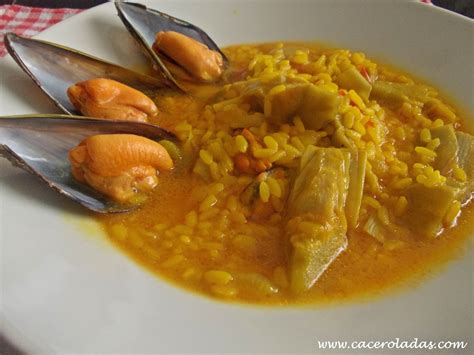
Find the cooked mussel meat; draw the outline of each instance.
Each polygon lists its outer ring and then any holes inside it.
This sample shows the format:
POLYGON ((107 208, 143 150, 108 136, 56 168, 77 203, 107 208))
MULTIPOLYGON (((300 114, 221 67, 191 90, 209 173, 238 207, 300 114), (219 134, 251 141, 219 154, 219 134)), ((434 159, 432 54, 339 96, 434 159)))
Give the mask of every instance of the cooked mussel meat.
POLYGON ((69 159, 71 163, 73 176, 80 182, 86 183, 98 191, 119 202, 129 202, 139 193, 144 193, 152 190, 158 183, 158 172, 171 170, 173 166, 173 161, 164 147, 157 142, 141 136, 129 134, 109 134, 107 135, 95 135, 87 138, 78 145, 69 151, 69 159))
POLYGON ((68 88, 67 93, 70 100, 76 109, 86 116, 98 118, 124 120, 144 122, 157 115, 158 110, 154 102, 147 96, 141 92, 117 81, 104 78, 98 78, 76 83, 68 88))

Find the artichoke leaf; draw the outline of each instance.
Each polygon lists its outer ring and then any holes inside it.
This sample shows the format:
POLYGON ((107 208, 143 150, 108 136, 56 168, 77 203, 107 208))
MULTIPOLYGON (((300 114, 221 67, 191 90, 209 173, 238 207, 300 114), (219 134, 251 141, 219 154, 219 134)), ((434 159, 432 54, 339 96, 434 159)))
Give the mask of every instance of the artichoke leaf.
POLYGON ((473 181, 474 179, 474 138, 472 135, 462 132, 456 132, 456 136, 458 144, 457 156, 458 158, 458 166, 462 168, 465 172, 468 180, 473 181))
POLYGON ((460 201, 463 204, 472 199, 474 192, 474 138, 472 135, 462 132, 456 132, 457 144, 457 165, 465 171, 466 175, 466 181, 461 181, 452 177, 448 178, 447 184, 457 189, 458 193, 456 199, 460 201))
POLYGON ((414 99, 421 102, 427 102, 430 98, 430 91, 429 87, 420 84, 398 83, 380 80, 372 84, 372 90, 370 94, 370 98, 381 102, 393 109, 399 108, 405 101, 406 97, 414 99))
POLYGON ((431 137, 434 139, 438 138, 440 140, 440 144, 436 150, 436 158, 433 165, 434 168, 439 170, 443 175, 447 175, 457 164, 458 141, 457 140, 455 131, 452 125, 446 125, 431 129, 431 137))
POLYGON ((344 207, 349 187, 349 176, 350 154, 348 150, 333 148, 320 148, 310 147, 303 155, 305 159, 305 163, 301 165, 292 187, 288 202, 288 220, 286 228, 286 233, 288 238, 289 252, 290 285, 292 292, 299 293, 305 291, 312 287, 317 280, 327 268, 347 246, 347 223, 344 211, 344 207))
POLYGON ((408 201, 408 205, 403 217, 403 221, 406 226, 415 233, 424 237, 436 237, 442 231, 443 225, 443 219, 458 194, 457 189, 451 186, 441 186, 429 187, 419 184, 414 184, 407 189, 406 193, 406 197, 408 201))
POLYGON ((367 158, 367 151, 352 150, 351 152, 351 156, 349 168, 350 179, 349 183, 349 187, 345 209, 346 214, 349 226, 352 228, 356 227, 358 223, 360 210, 364 188, 367 158))
POLYGON ((368 101, 372 89, 372 85, 367 81, 357 69, 356 67, 352 65, 347 69, 341 72, 338 76, 336 82, 340 87, 348 90, 352 89, 356 91, 360 97, 364 99, 364 101, 368 101))

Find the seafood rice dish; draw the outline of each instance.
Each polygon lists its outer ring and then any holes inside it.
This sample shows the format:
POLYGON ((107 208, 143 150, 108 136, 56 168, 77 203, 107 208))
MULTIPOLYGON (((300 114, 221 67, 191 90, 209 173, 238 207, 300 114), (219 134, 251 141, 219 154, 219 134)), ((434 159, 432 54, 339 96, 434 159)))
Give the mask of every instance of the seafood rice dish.
MULTIPOLYGON (((148 76, 160 77, 161 84, 153 89, 151 78, 130 79, 131 74, 121 69, 97 70, 80 80, 73 79, 56 95, 45 85, 41 88, 66 111, 94 119, 93 125, 112 125, 84 136, 73 144, 65 143, 61 155, 74 188, 83 192, 76 200, 97 211, 84 195, 97 196, 127 209, 125 213, 95 214, 112 242, 152 272, 190 290, 224 300, 270 304, 320 303, 373 295, 402 284, 453 257, 468 239, 474 213, 471 201, 474 189, 474 138, 465 113, 442 95, 439 90, 410 74, 372 59, 362 52, 333 48, 316 43, 284 42, 235 45, 221 49, 201 30, 181 31, 176 24, 160 27, 146 43, 132 20, 140 10, 132 7, 130 13, 118 13, 155 63, 148 76), (139 134, 143 126, 158 125, 163 135, 139 134)), ((68 61, 96 61, 71 51, 68 61)), ((43 44, 41 48, 64 56, 66 49, 43 44)), ((96 62, 83 67, 84 71, 109 65, 96 62)), ((150 11, 145 15, 163 17, 162 13, 150 11)), ((71 125, 81 125, 81 119, 71 119, 71 125)))

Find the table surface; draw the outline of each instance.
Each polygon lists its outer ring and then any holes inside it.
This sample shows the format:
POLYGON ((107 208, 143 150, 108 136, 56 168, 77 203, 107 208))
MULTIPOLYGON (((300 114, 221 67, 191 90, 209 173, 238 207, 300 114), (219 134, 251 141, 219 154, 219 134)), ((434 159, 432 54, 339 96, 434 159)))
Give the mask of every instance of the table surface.
MULTIPOLYGON (((107 2, 107 0, 0 0, 0 5, 17 5, 48 8, 65 8, 86 9, 107 2)), ((436 5, 461 14, 474 19, 474 0, 432 0, 432 3, 436 5)), ((24 354, 18 350, 0 334, 0 354, 5 355, 17 355, 24 354)))

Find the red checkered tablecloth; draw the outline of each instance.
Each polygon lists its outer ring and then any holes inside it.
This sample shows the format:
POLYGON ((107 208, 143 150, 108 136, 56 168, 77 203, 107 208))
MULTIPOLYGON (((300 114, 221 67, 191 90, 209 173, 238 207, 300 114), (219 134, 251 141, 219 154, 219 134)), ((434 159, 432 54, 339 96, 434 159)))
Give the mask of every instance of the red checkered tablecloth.
POLYGON ((47 28, 73 15, 82 11, 81 9, 59 8, 60 9, 40 8, 30 7, 15 5, 5 5, 0 7, 0 57, 3 57, 7 53, 4 44, 4 34, 11 32, 28 37, 33 36, 47 28))

